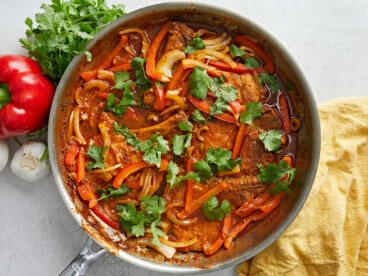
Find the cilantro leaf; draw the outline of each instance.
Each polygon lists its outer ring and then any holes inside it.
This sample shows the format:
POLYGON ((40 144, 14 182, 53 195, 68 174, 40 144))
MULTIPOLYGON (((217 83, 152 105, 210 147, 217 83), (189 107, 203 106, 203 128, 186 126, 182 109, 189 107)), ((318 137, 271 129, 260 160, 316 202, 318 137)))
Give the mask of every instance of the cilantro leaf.
POLYGON ((103 147, 93 146, 94 145, 90 146, 86 154, 89 158, 93 159, 93 162, 89 162, 87 166, 87 169, 90 170, 98 168, 104 168, 104 158, 103 154, 106 149, 106 147, 101 148, 103 147))
POLYGON ((177 164, 175 162, 171 161, 168 164, 167 170, 166 181, 170 184, 170 188, 174 188, 178 186, 182 181, 190 179, 195 181, 199 181, 200 179, 197 173, 193 172, 189 172, 185 175, 181 176, 178 176, 179 172, 179 168, 177 164))
POLYGON ((100 198, 99 196, 98 200, 103 200, 108 199, 111 197, 118 197, 126 194, 130 192, 130 188, 129 187, 125 185, 121 185, 118 189, 116 189, 111 186, 106 189, 98 189, 97 192, 100 193, 100 198))
POLYGON ((201 112, 197 109, 196 109, 192 112, 191 117, 191 119, 195 122, 202 124, 206 123, 206 119, 201 112))
POLYGON ((226 200, 223 200, 220 206, 218 201, 216 197, 212 195, 211 196, 207 202, 203 205, 202 209, 205 215, 210 221, 219 220, 223 220, 223 219, 225 215, 229 215, 231 211, 231 207, 230 203, 226 200))
POLYGON ((145 226, 150 226, 151 230, 153 236, 152 241, 155 245, 159 244, 158 236, 162 236, 164 235, 163 231, 157 228, 161 220, 161 216, 165 211, 165 207, 166 203, 165 200, 157 195, 151 196, 143 196, 141 200, 141 210, 138 210, 135 205, 131 204, 123 205, 117 205, 117 209, 119 213, 120 219, 120 223, 125 230, 129 232, 136 237, 144 236, 145 232, 145 226))
POLYGON ((116 73, 115 71, 114 77, 115 85, 112 87, 114 88, 122 90, 125 92, 127 91, 131 91, 131 88, 134 83, 130 78, 130 76, 129 72, 125 71, 117 71, 116 73))
POLYGON ((189 45, 185 47, 184 51, 186 54, 190 54, 194 52, 196 50, 204 49, 206 46, 205 44, 198 34, 194 37, 194 38, 190 40, 189 45))
POLYGON ((253 57, 247 57, 245 60, 245 66, 248 68, 256 68, 260 66, 259 62, 253 57))
POLYGON ((144 66, 146 60, 144 58, 136 57, 131 61, 131 66, 135 71, 135 78, 136 83, 144 89, 147 89, 151 87, 151 83, 146 75, 145 71, 144 66))
POLYGON ((212 169, 210 165, 207 161, 203 160, 199 160, 199 161, 195 163, 193 167, 197 171, 201 182, 204 182, 211 178, 213 175, 212 169))
POLYGON ((267 184, 274 183, 275 187, 270 191, 273 193, 281 192, 285 192, 290 193, 290 189, 288 187, 294 179, 296 170, 295 168, 290 168, 287 162, 280 160, 278 164, 272 163, 265 166, 265 167, 261 164, 257 165, 259 171, 258 178, 260 182, 267 184))
POLYGON ((91 41, 95 34, 109 23, 125 15, 124 9, 124 5, 113 5, 108 7, 105 0, 82 0, 64 1, 54 0, 49 4, 41 4, 41 11, 35 15, 34 22, 30 17, 25 20, 26 29, 25 38, 21 38, 20 41, 23 46, 28 52, 29 56, 34 58, 40 65, 44 74, 48 76, 54 83, 58 83, 67 66, 74 57, 82 53, 87 53, 87 58, 91 59, 91 54, 86 51, 86 45, 91 41))
POLYGON ((156 133, 156 134, 152 135, 149 139, 145 141, 140 143, 139 147, 142 152, 144 152, 142 159, 148 163, 153 164, 154 164, 158 167, 160 167, 161 161, 161 156, 167 153, 170 149, 168 145, 168 141, 164 139, 164 137, 156 133))
POLYGON ((189 121, 180 121, 178 124, 179 129, 183 131, 192 131, 193 129, 193 124, 189 121))
POLYGON ((205 70, 197 66, 195 66, 189 78, 189 84, 190 94, 199 99, 204 99, 207 97, 207 93, 210 86, 212 82, 212 80, 208 75, 205 70))
POLYGON ((230 52, 231 56, 236 57, 244 58, 245 54, 245 51, 241 49, 237 46, 235 44, 231 44, 229 47, 230 52))
POLYGON ((166 154, 170 149, 168 145, 168 141, 161 135, 157 133, 153 135, 145 141, 141 141, 137 138, 131 132, 127 127, 123 127, 116 123, 115 122, 113 126, 115 132, 124 136, 128 143, 136 150, 142 151, 144 153, 142 159, 146 162, 150 164, 154 164, 158 167, 160 167, 162 155, 166 154))
POLYGON ((273 152, 277 152, 280 148, 281 144, 282 132, 279 130, 270 130, 268 131, 262 132, 259 136, 260 140, 262 141, 264 145, 266 150, 273 152))
POLYGON ((173 151, 175 155, 180 155, 184 153, 185 152, 185 148, 189 147, 191 144, 192 134, 190 133, 186 133, 188 134, 180 135, 175 135, 173 138, 173 151))
POLYGON ((240 122, 245 123, 251 125, 254 119, 261 117, 262 113, 262 107, 261 103, 254 101, 255 102, 250 102, 246 104, 246 111, 241 113, 240 116, 240 122))
POLYGON ((237 164, 240 164, 241 160, 239 159, 233 159, 231 158, 232 154, 232 152, 228 150, 220 148, 210 148, 206 153, 206 160, 208 163, 216 165, 218 171, 224 171, 233 169, 237 164))
POLYGON ((259 76, 259 81, 261 85, 266 85, 270 88, 271 92, 276 92, 280 90, 281 88, 281 86, 277 79, 274 75, 271 75, 267 73, 261 73, 259 76))
POLYGON ((217 98, 215 102, 210 106, 210 115, 222 114, 226 109, 227 111, 227 106, 228 102, 225 100, 221 98, 217 98))

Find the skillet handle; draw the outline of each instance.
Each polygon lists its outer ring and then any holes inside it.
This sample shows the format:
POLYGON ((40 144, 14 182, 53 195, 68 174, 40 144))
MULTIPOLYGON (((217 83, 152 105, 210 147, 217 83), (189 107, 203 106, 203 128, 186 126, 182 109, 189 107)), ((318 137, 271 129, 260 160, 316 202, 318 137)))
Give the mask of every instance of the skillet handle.
POLYGON ((80 252, 74 259, 64 270, 59 276, 81 276, 86 275, 87 272, 91 265, 93 265, 96 260, 105 253, 107 251, 98 245, 98 247, 97 251, 92 251, 92 246, 96 246, 97 244, 94 240, 89 237, 88 238, 84 246, 80 252))

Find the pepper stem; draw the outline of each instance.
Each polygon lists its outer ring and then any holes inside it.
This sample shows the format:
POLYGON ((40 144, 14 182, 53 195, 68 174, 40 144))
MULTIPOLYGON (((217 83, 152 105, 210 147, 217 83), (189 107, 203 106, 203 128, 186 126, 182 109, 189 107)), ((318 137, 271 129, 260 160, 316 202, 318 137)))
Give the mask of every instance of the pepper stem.
POLYGON ((4 107, 5 105, 11 101, 11 96, 7 85, 5 84, 0 84, 0 109, 4 107))

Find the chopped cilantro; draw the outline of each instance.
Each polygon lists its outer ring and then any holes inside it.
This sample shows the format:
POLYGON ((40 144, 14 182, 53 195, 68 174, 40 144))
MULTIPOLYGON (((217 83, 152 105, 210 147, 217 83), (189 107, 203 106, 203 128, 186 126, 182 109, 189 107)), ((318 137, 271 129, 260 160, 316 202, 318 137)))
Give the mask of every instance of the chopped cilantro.
POLYGON ((226 109, 227 111, 228 102, 225 100, 221 98, 218 98, 210 107, 210 115, 222 114, 226 109))
POLYGON ((194 172, 189 172, 185 175, 181 176, 178 176, 179 172, 179 168, 177 164, 175 162, 171 161, 170 161, 168 165, 167 170, 166 181, 170 184, 170 188, 174 188, 178 186, 182 181, 190 179, 195 181, 199 181, 200 180, 198 174, 194 172))
POLYGON ((267 73, 261 73, 259 76, 259 81, 261 85, 267 85, 273 93, 279 91, 281 87, 281 86, 277 79, 274 75, 271 75, 267 73))
POLYGON ((161 220, 161 216, 165 211, 165 206, 166 204, 165 200, 157 195, 151 196, 153 197, 147 196, 142 197, 141 202, 142 210, 137 210, 136 206, 132 204, 122 205, 117 205, 117 209, 119 212, 120 219, 120 223, 125 230, 129 232, 136 237, 144 236, 145 232, 145 226, 150 226, 153 238, 152 237, 152 242, 157 245, 159 244, 158 236, 164 236, 163 231, 156 227, 158 226, 161 220))
POLYGON ((191 122, 187 121, 180 121, 178 124, 179 129, 183 131, 192 131, 193 129, 193 124, 191 122))
POLYGON ((196 109, 192 112, 191 117, 191 119, 196 122, 202 124, 206 123, 207 120, 206 119, 201 112, 197 109, 196 109))
POLYGON ((199 99, 204 99, 207 97, 207 93, 212 82, 212 80, 208 75, 205 70, 197 66, 195 66, 189 78, 189 84, 190 94, 199 99))
POLYGON ((261 117, 262 113, 262 107, 261 103, 254 101, 255 102, 250 102, 246 104, 246 111, 241 113, 240 116, 240 122, 245 123, 251 125, 253 122, 253 120, 258 118, 261 117))
POLYGON ((245 66, 248 68, 256 68, 260 66, 259 62, 253 57, 247 57, 245 60, 245 66))
POLYGON ((200 38, 198 34, 189 42, 189 45, 185 47, 184 51, 186 54, 190 54, 192 53, 196 50, 204 49, 206 46, 202 39, 200 38))
POLYGON ((93 162, 89 162, 87 166, 87 169, 90 170, 98 168, 104 168, 104 158, 103 154, 106 149, 104 146, 102 149, 102 147, 91 145, 86 153, 89 158, 93 159, 93 162))
POLYGON ((150 138, 144 141, 141 141, 133 135, 127 127, 123 127, 116 123, 115 122, 113 126, 115 132, 124 136, 129 144, 136 150, 142 151, 144 154, 142 158, 144 161, 150 164, 154 164, 158 167, 160 167, 162 155, 166 154, 170 149, 168 145, 168 141, 161 135, 157 133, 153 134, 150 138))
POLYGON ((211 196, 208 201, 204 203, 202 209, 205 215, 210 221, 219 220, 223 220, 223 219, 225 215, 229 215, 231 211, 231 207, 230 203, 226 200, 223 200, 220 206, 218 201, 216 197, 212 195, 211 196))
POLYGON ((144 58, 136 57, 131 61, 131 66, 135 71, 135 78, 136 84, 140 86, 144 89, 147 89, 151 87, 151 83, 146 75, 145 71, 144 66, 146 60, 144 58))
POLYGON ((245 51, 241 49, 237 46, 235 44, 231 44, 229 47, 230 51, 230 53, 233 57, 237 57, 244 58, 245 54, 245 51))
POLYGON ((190 133, 186 133, 188 134, 180 135, 175 135, 173 138, 173 151, 175 155, 180 155, 184 153, 185 152, 185 148, 189 147, 191 144, 192 134, 190 133))
POLYGON ((279 130, 270 130, 268 131, 262 132, 259 136, 260 139, 263 143, 265 147, 265 149, 271 152, 277 152, 280 148, 281 144, 282 132, 279 130))
POLYGON ((121 185, 118 189, 116 189, 111 186, 106 189, 98 189, 97 191, 100 195, 101 196, 97 199, 99 200, 103 200, 108 199, 112 197, 118 197, 126 194, 130 192, 130 188, 129 187, 125 185, 121 185))
POLYGON ((258 177, 259 181, 263 183, 268 184, 274 183, 275 187, 271 191, 271 193, 275 193, 284 192, 290 193, 290 189, 288 187, 294 179, 296 169, 289 167, 288 163, 283 160, 280 160, 279 164, 271 163, 264 167, 262 164, 258 164, 259 172, 258 177))

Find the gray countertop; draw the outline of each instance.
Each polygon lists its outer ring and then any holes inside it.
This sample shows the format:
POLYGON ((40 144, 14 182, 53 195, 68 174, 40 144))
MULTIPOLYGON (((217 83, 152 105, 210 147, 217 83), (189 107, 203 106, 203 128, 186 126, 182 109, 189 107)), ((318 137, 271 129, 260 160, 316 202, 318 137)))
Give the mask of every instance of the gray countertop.
MULTIPOLYGON (((275 1, 261 0, 255 1, 241 0, 227 1, 215 0, 197 1, 204 2, 224 7, 249 17, 275 35, 290 51, 305 73, 312 86, 318 105, 332 98, 351 96, 368 96, 368 1, 364 0, 347 1, 339 0, 297 1, 289 0, 275 1)), ((0 275, 58 275, 76 255, 85 243, 87 237, 75 222, 60 197, 52 177, 38 183, 30 184, 17 179, 10 171, 9 164, 0 175, 0 275)), ((0 54, 26 54, 17 40, 23 36, 26 28, 24 21, 26 17, 34 18, 34 14, 39 11, 39 6, 47 0, 1 0, 0 32, 1 36, 0 54)), ((106 254, 89 270, 88 275, 163 275, 158 273, 143 270, 133 265, 125 263, 110 254, 106 254)), ((124 3, 128 12, 150 4, 159 3, 159 1, 114 0, 107 3, 124 3)), ((235 275, 235 267, 219 272, 206 275, 235 275)), ((10 157, 18 146, 12 139, 8 139, 11 148, 10 157)))

